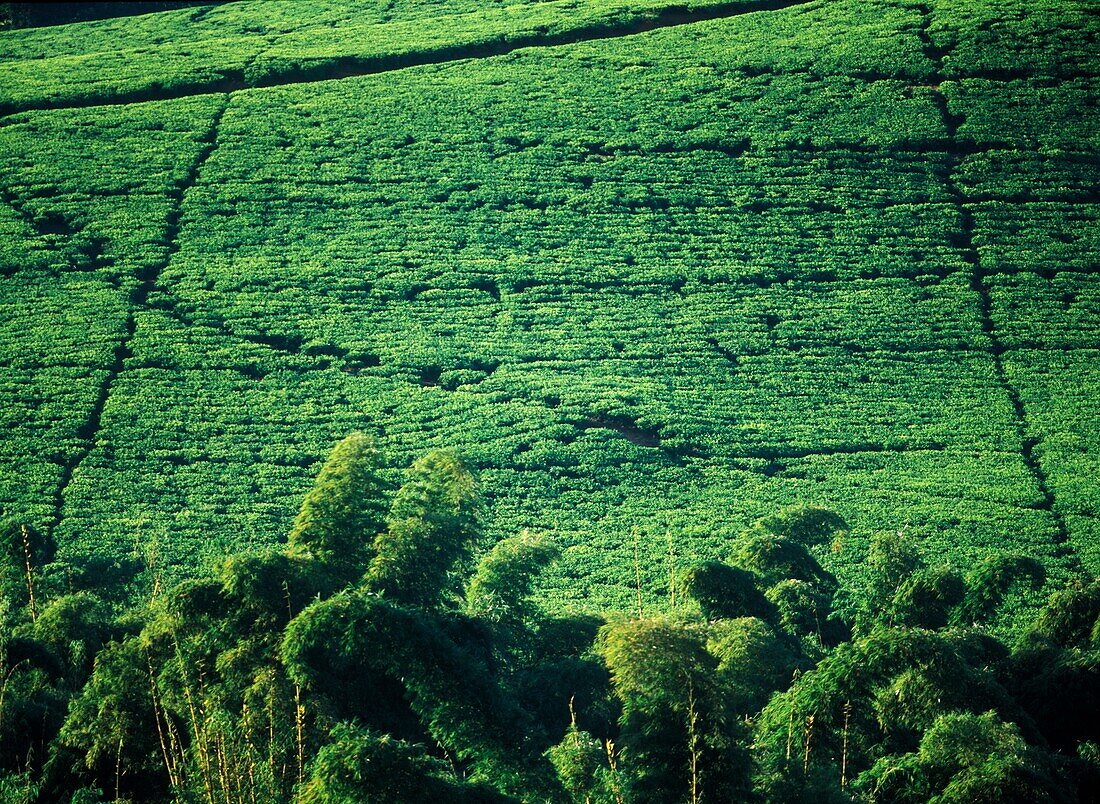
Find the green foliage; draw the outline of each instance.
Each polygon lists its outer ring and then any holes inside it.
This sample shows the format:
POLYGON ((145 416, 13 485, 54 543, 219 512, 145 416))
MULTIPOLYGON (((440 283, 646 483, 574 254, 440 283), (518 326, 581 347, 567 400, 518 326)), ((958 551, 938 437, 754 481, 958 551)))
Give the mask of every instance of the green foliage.
POLYGON ((1097 624, 1100 620, 1100 580, 1085 584, 1077 584, 1054 594, 1041 612, 1034 629, 1035 633, 1063 647, 1077 647, 1096 646, 1099 641, 1097 624))
POLYGON ((821 567, 805 546, 791 538, 759 526, 744 535, 735 546, 730 563, 756 574, 769 586, 790 579, 806 582, 831 594, 836 589, 836 579, 821 567))
POLYGON ((0 597, 13 606, 29 605, 36 578, 41 575, 43 567, 52 560, 55 549, 52 540, 25 524, 10 518, 0 522, 0 597))
POLYGON ((834 646, 850 638, 850 628, 834 614, 831 594, 815 585, 801 580, 790 579, 776 584, 766 591, 766 596, 777 612, 779 625, 788 632, 803 638, 803 644, 808 643, 818 649, 834 646))
POLYGON ((497 660, 503 672, 512 674, 512 681, 520 704, 549 735, 557 735, 567 724, 578 725, 581 729, 604 738, 614 733, 619 708, 611 693, 607 668, 593 649, 598 631, 605 621, 593 616, 575 615, 570 617, 536 618, 526 623, 523 631, 506 627, 495 629, 496 642, 504 644, 498 650, 497 660))
POLYGON ((534 2, 474 4, 466 0, 429 0, 420 4, 406 4, 395 17, 392 7, 383 11, 364 6, 351 11, 339 4, 313 5, 308 11, 262 7, 208 10, 197 27, 190 12, 157 14, 156 18, 129 26, 102 22, 76 23, 61 30, 21 31, 0 36, 0 52, 6 55, 0 111, 82 103, 101 103, 116 98, 150 99, 182 93, 212 93, 224 87, 227 75, 247 86, 267 86, 297 79, 324 77, 338 71, 374 71, 509 50, 524 45, 554 44, 593 34, 626 35, 667 14, 708 10, 750 11, 768 4, 754 0, 691 0, 674 4, 660 0, 633 0, 610 3, 585 2, 568 8, 534 2), (96 50, 90 50, 84 38, 97 42, 96 50), (431 18, 432 26, 424 26, 423 18, 431 18))
POLYGON ((700 629, 662 618, 645 620, 626 620, 610 623, 602 628, 600 634, 600 649, 611 671, 616 691, 620 698, 639 709, 656 707, 665 702, 678 711, 687 711, 690 680, 705 677, 715 661, 707 652, 700 629))
POLYGON ((493 623, 512 625, 519 625, 533 620, 535 611, 531 598, 532 588, 539 572, 558 558, 560 549, 546 536, 523 533, 517 536, 500 541, 479 561, 466 589, 466 609, 472 615, 493 623))
POLYGON ((0 687, 5 695, 0 705, 0 766, 21 776, 26 772, 32 772, 22 780, 33 786, 38 786, 33 771, 39 769, 48 752, 48 747, 61 725, 70 693, 63 677, 59 685, 58 678, 66 669, 44 650, 27 640, 5 638, 0 653, 0 667, 4 674, 0 687))
POLYGON ((924 566, 923 558, 915 542, 900 532, 896 534, 877 533, 871 541, 865 561, 867 569, 865 587, 855 624, 858 631, 868 632, 875 624, 889 622, 892 602, 897 596, 908 579, 924 566))
POLYGON ((1046 571, 1042 564, 1026 556, 1008 555, 1000 555, 989 557, 972 568, 967 574, 965 595, 954 616, 956 621, 964 624, 988 621, 994 614, 1013 585, 1025 581, 1035 589, 1040 588, 1046 579, 1046 571))
POLYGON ((1002 722, 993 711, 980 715, 968 713, 946 714, 937 719, 923 736, 918 752, 882 760, 856 781, 854 788, 872 801, 911 802, 997 802, 1072 801, 1072 794, 1052 763, 1023 740, 1017 726, 1002 722))
POLYGON ((557 778, 573 798, 747 799, 745 749, 754 745, 756 793, 769 800, 1088 800, 1097 796, 1099 593, 1088 573, 1100 569, 1100 421, 1096 15, 1086 2, 837 0, 745 14, 757 1, 579 0, 575 2, 408 0, 350 6, 325 0, 308 4, 249 3, 0 36, 0 394, 0 798, 195 800, 288 800, 311 784, 320 796, 360 798, 361 763, 381 759, 461 797, 470 775, 520 799, 551 799, 557 778), (483 540, 468 473, 450 456, 424 457, 387 517, 388 488, 413 458, 448 444, 476 468, 490 506, 483 540), (370 426, 379 445, 343 444, 291 523, 333 436, 370 426), (562 553, 507 540, 471 574, 472 557, 524 528, 552 533, 562 553), (641 610, 689 618, 614 622, 594 649, 601 613, 641 610), (677 604, 681 566, 707 623, 677 604))
POLYGON ((692 568, 683 575, 681 585, 688 595, 698 603, 705 618, 712 620, 745 617, 755 617, 770 620, 775 616, 775 608, 757 588, 758 578, 753 572, 713 561, 692 568))
POLYGON ((589 733, 579 729, 574 722, 560 742, 548 750, 548 756, 568 800, 574 804, 587 804, 594 801, 607 801, 613 799, 616 781, 615 772, 608 764, 607 747, 589 733))
POLYGON ((923 568, 910 574, 900 585, 891 604, 890 621, 895 624, 931 629, 944 628, 952 618, 952 612, 963 603, 967 589, 961 577, 950 568, 923 568))
MULTIPOLYGON (((382 73, 322 82, 10 115, 0 136, 0 273, 19 280, 4 284, 1 506, 41 531, 53 530, 67 560, 98 554, 123 562, 140 597, 236 550, 279 543, 335 434, 371 427, 385 456, 388 481, 422 451, 451 444, 474 467, 495 510, 487 543, 529 529, 553 533, 564 552, 537 592, 548 610, 623 608, 636 598, 633 548, 621 536, 639 526, 643 604, 667 600, 666 531, 701 560, 720 560, 744 522, 813 500, 852 524, 837 553, 810 546, 827 570, 856 588, 865 568, 852 558, 878 523, 895 523, 961 568, 1002 549, 1040 560, 1054 589, 1095 542, 1089 419, 1095 407, 1094 162, 1087 122, 1093 72, 1082 52, 1092 18, 1046 4, 1020 15, 1018 3, 905 5, 881 0, 845 0, 739 15, 753 4, 652 2, 479 4, 424 1, 391 7, 225 5, 209 10, 0 36, 10 96, 60 103, 182 93, 369 68, 382 73), (927 46, 966 46, 973 62, 1015 57, 976 52, 1016 30, 1038 38, 1017 45, 1043 55, 1034 75, 966 75, 965 59, 927 46), (660 14, 669 28, 483 58, 495 48, 645 28, 660 14), (1022 452, 1032 443, 1070 535, 1066 543, 1022 452), (999 350, 991 357, 966 238, 978 253, 999 350), (1024 437, 996 363, 1027 409, 1024 437), (448 64, 387 69, 445 57, 448 64)), ((1018 589, 994 617, 999 628, 1025 622, 1044 594, 1018 589)))
POLYGON ((623 707, 619 746, 630 775, 631 796, 638 801, 664 801, 714 796, 735 797, 748 791, 748 758, 738 742, 738 727, 716 673, 717 661, 707 650, 702 629, 661 618, 608 623, 600 632, 599 649, 610 671, 613 688, 623 707))
MULTIPOLYGON (((913 545, 875 543, 869 563, 886 585, 889 628, 880 620, 855 641, 830 606, 837 583, 797 541, 759 525, 734 546, 742 559, 778 581, 762 592, 763 576, 713 561, 689 572, 677 587, 698 602, 673 618, 546 617, 531 601, 532 582, 558 554, 554 543, 525 533, 499 543, 468 573, 461 558, 477 525, 473 478, 451 453, 432 452, 415 464, 390 505, 390 523, 414 522, 439 534, 444 558, 418 576, 400 562, 431 554, 431 543, 378 549, 418 585, 379 589, 378 561, 359 579, 337 560, 314 554, 300 536, 375 515, 382 492, 350 496, 337 517, 315 517, 284 550, 232 554, 201 578, 184 582, 122 612, 87 590, 65 594, 48 582, 38 608, 5 598, 0 646, 0 789, 11 799, 96 800, 110 788, 118 800, 411 801, 568 801, 783 800, 980 801, 1075 800, 1097 789, 1100 777, 1094 744, 1100 712, 1095 582, 1054 595, 1014 653, 982 630, 945 628, 974 589, 988 612, 1015 581, 1036 571, 1028 561, 1006 559, 977 566, 965 582, 949 570, 927 568, 913 545), (466 608, 451 606, 447 594, 465 584, 466 608), (769 618, 735 616, 756 607, 769 618)), ((318 512, 317 489, 348 488, 329 460, 309 500, 318 512)), ((45 565, 41 577, 54 578, 72 565, 45 565)))
MULTIPOLYGON (((221 98, 203 97, 175 102, 76 110, 47 118, 12 120, 0 138, 0 172, 3 188, 0 216, 6 240, 0 273, 6 278, 2 294, 6 314, 0 326, 0 358, 6 367, 0 418, 5 432, 0 460, 0 507, 6 515, 57 542, 66 559, 93 553, 103 560, 126 562, 156 536, 142 526, 152 508, 102 510, 93 518, 105 528, 61 528, 57 495, 70 469, 86 454, 108 377, 122 359, 121 342, 125 339, 138 285, 163 262, 168 238, 165 227, 174 192, 203 147, 206 134, 221 98), (69 550, 76 534, 89 537, 86 549, 69 550)), ((104 488, 93 462, 74 474, 78 482, 87 478, 94 499, 104 488)), ((135 482, 125 496, 135 504, 141 496, 142 481, 135 482)), ((157 471, 143 482, 163 483, 169 471, 157 471)), ((201 538, 190 544, 175 544, 187 555, 201 538)), ((178 461, 183 454, 178 445, 168 448, 178 461)))
POLYGON ((803 505, 785 508, 758 521, 757 526, 766 531, 799 543, 807 547, 817 547, 831 542, 848 531, 849 526, 839 514, 827 508, 803 505))
POLYGON ((792 673, 800 664, 796 651, 782 636, 761 619, 747 617, 715 623, 708 636, 707 649, 718 660, 717 671, 719 682, 730 697, 730 707, 736 713, 748 716, 759 711, 775 691, 785 689, 792 679, 792 673))
POLYGON ((938 715, 956 711, 979 713, 996 709, 1006 718, 1020 719, 1023 713, 997 678, 995 657, 974 644, 975 637, 966 633, 902 628, 878 629, 866 637, 842 645, 801 676, 788 692, 774 696, 761 714, 756 734, 756 785, 766 797, 793 795, 791 785, 800 790, 817 789, 818 779, 829 779, 827 788, 840 783, 843 769, 850 781, 871 768, 879 756, 915 750, 920 737, 938 715))
POLYGON ((371 548, 378 533, 383 529, 385 520, 385 487, 379 476, 380 456, 370 439, 362 433, 353 433, 337 444, 323 466, 311 490, 306 496, 289 535, 288 546, 292 551, 315 558, 320 561, 362 572, 371 557, 371 548))
POLYGON ((79 592, 53 599, 44 606, 29 630, 36 641, 77 672, 77 676, 90 674, 95 656, 117 632, 113 626, 111 608, 100 598, 88 592, 79 592))
POLYGON ((430 609, 438 606, 449 598, 454 586, 450 575, 467 557, 478 534, 477 503, 474 477, 452 452, 435 451, 417 460, 409 470, 405 482, 394 497, 387 529, 379 534, 374 543, 375 556, 367 574, 367 585, 379 593, 403 603, 430 609))
POLYGON ((1100 712, 1100 651, 1096 637, 1098 618, 1098 583, 1079 583, 1052 595, 1031 628, 1019 637, 1019 647, 1013 656, 1010 688, 1015 696, 1036 722, 1038 727, 1050 744, 1064 751, 1070 751, 1090 739, 1100 712))
MULTIPOLYGON (((372 596, 342 594, 311 606, 288 626, 281 653, 293 680, 323 695, 338 696, 346 683, 370 684, 373 675, 398 681, 413 711, 432 737, 476 769, 476 777, 506 791, 517 786, 524 753, 519 747, 524 729, 518 710, 503 698, 484 666, 449 638, 438 622, 423 614, 398 607, 372 596)), ((384 709, 359 690, 355 700, 367 700, 367 710, 355 714, 365 718, 384 709)))
POLYGON ((1068 76, 1097 73, 1094 55, 1089 49, 1088 42, 1094 38, 1098 24, 1087 3, 1064 3, 1053 0, 1001 0, 997 2, 971 3, 960 0, 941 0, 935 4, 929 32, 935 46, 945 50, 944 71, 949 75, 988 74, 1031 74, 1045 76, 1068 76))
POLYGON ((482 802, 502 800, 488 789, 466 784, 454 778, 443 760, 428 756, 422 746, 412 745, 350 725, 342 724, 333 729, 327 744, 318 753, 311 765, 310 777, 297 799, 305 804, 352 804, 365 801, 401 804, 408 802, 482 802))
POLYGON ((132 638, 109 644, 96 658, 95 669, 87 684, 73 701, 59 735, 57 761, 71 761, 91 772, 95 778, 114 781, 117 763, 124 765, 130 778, 128 783, 159 771, 163 765, 157 741, 156 712, 150 705, 149 657, 139 638, 132 638))
POLYGON ((949 566, 926 567, 923 552, 914 541, 900 534, 895 538, 882 534, 872 540, 867 558, 869 582, 856 618, 857 628, 865 632, 877 625, 900 625, 932 629, 945 628, 948 624, 972 626, 992 620, 1009 592, 1026 580, 1033 591, 1039 589, 1046 580, 1045 567, 1034 559, 1008 554, 986 556, 970 568, 965 577, 949 566))
POLYGON ((8 804, 33 804, 36 800, 39 793, 39 789, 28 771, 21 773, 0 773, 0 800, 8 804))
POLYGON ((993 80, 986 78, 963 78, 957 81, 944 82, 942 88, 950 113, 966 115, 958 130, 959 139, 968 144, 991 145, 1018 149, 1065 150, 1094 150, 1100 143, 1090 115, 1084 105, 1096 89, 1096 76, 1079 76, 1055 82, 1040 76, 1021 80, 993 80), (1040 110, 1047 110, 1047 115, 1039 114, 1040 110))

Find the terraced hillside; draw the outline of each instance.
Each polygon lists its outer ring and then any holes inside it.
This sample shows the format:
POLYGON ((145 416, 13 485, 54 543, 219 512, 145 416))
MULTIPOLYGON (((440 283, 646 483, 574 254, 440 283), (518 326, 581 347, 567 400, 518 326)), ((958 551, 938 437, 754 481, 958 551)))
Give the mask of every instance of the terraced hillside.
POLYGON ((156 572, 182 573, 225 551, 280 539, 330 444, 356 428, 376 433, 395 468, 434 446, 453 446, 479 471, 493 539, 525 527, 553 532, 568 549, 542 593, 551 607, 628 607, 638 574, 650 605, 664 599, 670 561, 721 556, 727 539, 751 519, 797 501, 839 510, 854 530, 825 563, 849 581, 860 573, 859 546, 872 532, 897 529, 924 539, 930 554, 961 566, 990 551, 1020 551, 1046 562, 1053 586, 1076 564, 1100 570, 1100 320, 1097 6, 1086 2, 828 0, 772 2, 553 0, 518 4, 398 0, 357 4, 254 2, 0 35, 0 261, 1 503, 7 513, 53 533, 62 555, 138 556, 156 572))

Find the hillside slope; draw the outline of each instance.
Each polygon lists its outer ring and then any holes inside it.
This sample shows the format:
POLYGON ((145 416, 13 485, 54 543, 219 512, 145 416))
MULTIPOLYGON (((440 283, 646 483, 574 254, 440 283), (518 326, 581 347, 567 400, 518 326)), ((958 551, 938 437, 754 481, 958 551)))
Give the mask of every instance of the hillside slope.
MULTIPOLYGON (((697 2, 703 21, 674 4, 625 1, 602 23, 604 3, 538 3, 479 14, 460 1, 361 7, 250 3, 0 35, 0 190, 3 413, 0 502, 8 513, 54 533, 63 555, 132 555, 182 574, 207 557, 280 537, 329 444, 354 428, 376 432, 395 468, 433 446, 455 446, 480 473, 493 538, 528 527, 553 531, 568 548, 543 597, 554 607, 626 606, 633 596, 636 554, 647 599, 663 598, 669 558, 721 556, 725 540, 751 519, 794 501, 832 506, 852 523, 851 548, 878 530, 905 530, 958 566, 991 551, 1019 551, 1046 561, 1054 586, 1076 564, 1099 568, 1097 458, 1100 453, 1100 287, 1097 283, 1097 16, 1088 3, 834 0, 752 12, 753 5, 697 2)), ((847 580, 861 572, 848 548, 824 560, 847 580)))

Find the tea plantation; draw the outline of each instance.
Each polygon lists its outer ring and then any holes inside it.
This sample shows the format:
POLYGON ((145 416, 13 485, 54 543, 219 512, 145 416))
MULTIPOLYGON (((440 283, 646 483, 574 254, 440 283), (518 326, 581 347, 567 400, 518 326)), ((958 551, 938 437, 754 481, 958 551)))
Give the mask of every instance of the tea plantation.
POLYGON ((593 611, 633 606, 639 583, 646 607, 665 605, 670 566, 724 556, 729 538, 754 519, 796 502, 828 506, 846 518, 851 532, 817 557, 846 584, 862 572, 861 548, 874 533, 900 531, 921 541, 929 558, 963 568, 993 552, 1025 553, 1047 565, 1049 586, 1010 611, 1018 620, 1077 568, 1100 571, 1100 125, 1100 14, 1084 0, 814 0, 810 2, 394 0, 390 2, 248 2, 0 35, 0 420, 0 507, 53 537, 63 559, 95 555, 142 562, 137 584, 188 575, 219 555, 283 538, 330 445, 355 429, 375 434, 393 474, 429 449, 452 446, 478 473, 492 541, 527 528, 552 534, 565 549, 538 592, 546 608, 593 611))

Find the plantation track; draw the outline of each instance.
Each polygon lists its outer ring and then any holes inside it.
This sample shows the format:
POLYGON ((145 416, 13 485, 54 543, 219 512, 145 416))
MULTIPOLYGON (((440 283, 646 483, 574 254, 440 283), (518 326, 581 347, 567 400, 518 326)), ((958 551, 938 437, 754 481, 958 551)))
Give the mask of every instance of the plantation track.
MULTIPOLYGON (((652 31, 711 20, 730 18, 750 13, 774 11, 807 4, 814 0, 767 0, 747 8, 743 2, 732 2, 690 11, 673 8, 663 10, 653 17, 634 21, 627 25, 597 24, 552 35, 529 35, 512 38, 502 37, 491 42, 474 45, 450 45, 409 54, 375 57, 342 56, 328 62, 321 69, 305 69, 297 65, 288 66, 284 71, 252 81, 247 78, 248 68, 226 71, 220 80, 185 83, 169 88, 151 88, 96 97, 65 100, 46 100, 31 104, 0 104, 0 115, 5 117, 29 111, 84 108, 170 100, 201 95, 228 94, 240 90, 320 82, 384 73, 414 67, 437 65, 503 56, 525 48, 565 46, 585 42, 621 38, 652 31)), ((255 55, 253 61, 262 56, 262 52, 255 55)))
MULTIPOLYGON (((1034 480, 1042 499, 1037 508, 1049 513, 1056 529, 1054 539, 1059 552, 1079 569, 1081 560, 1071 545, 1069 529, 1063 514, 1059 511, 1047 474, 1034 450, 1040 439, 1029 436, 1030 429, 1026 410, 1018 390, 1007 377, 1002 356, 1006 350, 998 335, 992 315, 992 302, 987 272, 983 268, 980 254, 974 240, 975 223, 969 204, 956 180, 955 169, 951 167, 945 176, 950 194, 957 204, 961 221, 958 246, 964 260, 972 266, 971 286, 978 299, 980 326, 989 341, 989 352, 993 361, 998 381, 1012 405, 1023 461, 1034 480)), ((946 50, 935 46, 929 35, 929 27, 932 17, 932 7, 920 4, 921 24, 918 34, 927 56, 936 65, 934 98, 939 109, 951 144, 948 151, 958 157, 965 155, 958 146, 958 129, 965 119, 952 113, 943 94, 937 87, 947 80, 943 73, 946 50)))
MULTIPOLYGON (((84 445, 82 449, 73 454, 63 466, 54 500, 55 511, 50 527, 51 532, 55 531, 62 521, 66 491, 81 463, 88 457, 95 445, 97 435, 100 430, 104 411, 109 401, 114 384, 125 369, 126 359, 132 356, 130 345, 135 333, 137 324, 133 308, 126 320, 124 333, 114 351, 114 357, 87 419, 77 432, 84 445)), ((165 222, 164 237, 165 256, 147 275, 140 277, 141 281, 131 294, 131 306, 137 308, 148 307, 148 297, 155 289, 160 276, 179 249, 180 222, 183 200, 188 190, 196 184, 202 167, 217 147, 217 136, 221 119, 229 104, 228 95, 225 103, 217 110, 203 139, 205 145, 199 152, 184 178, 169 194, 171 205, 165 222)))

